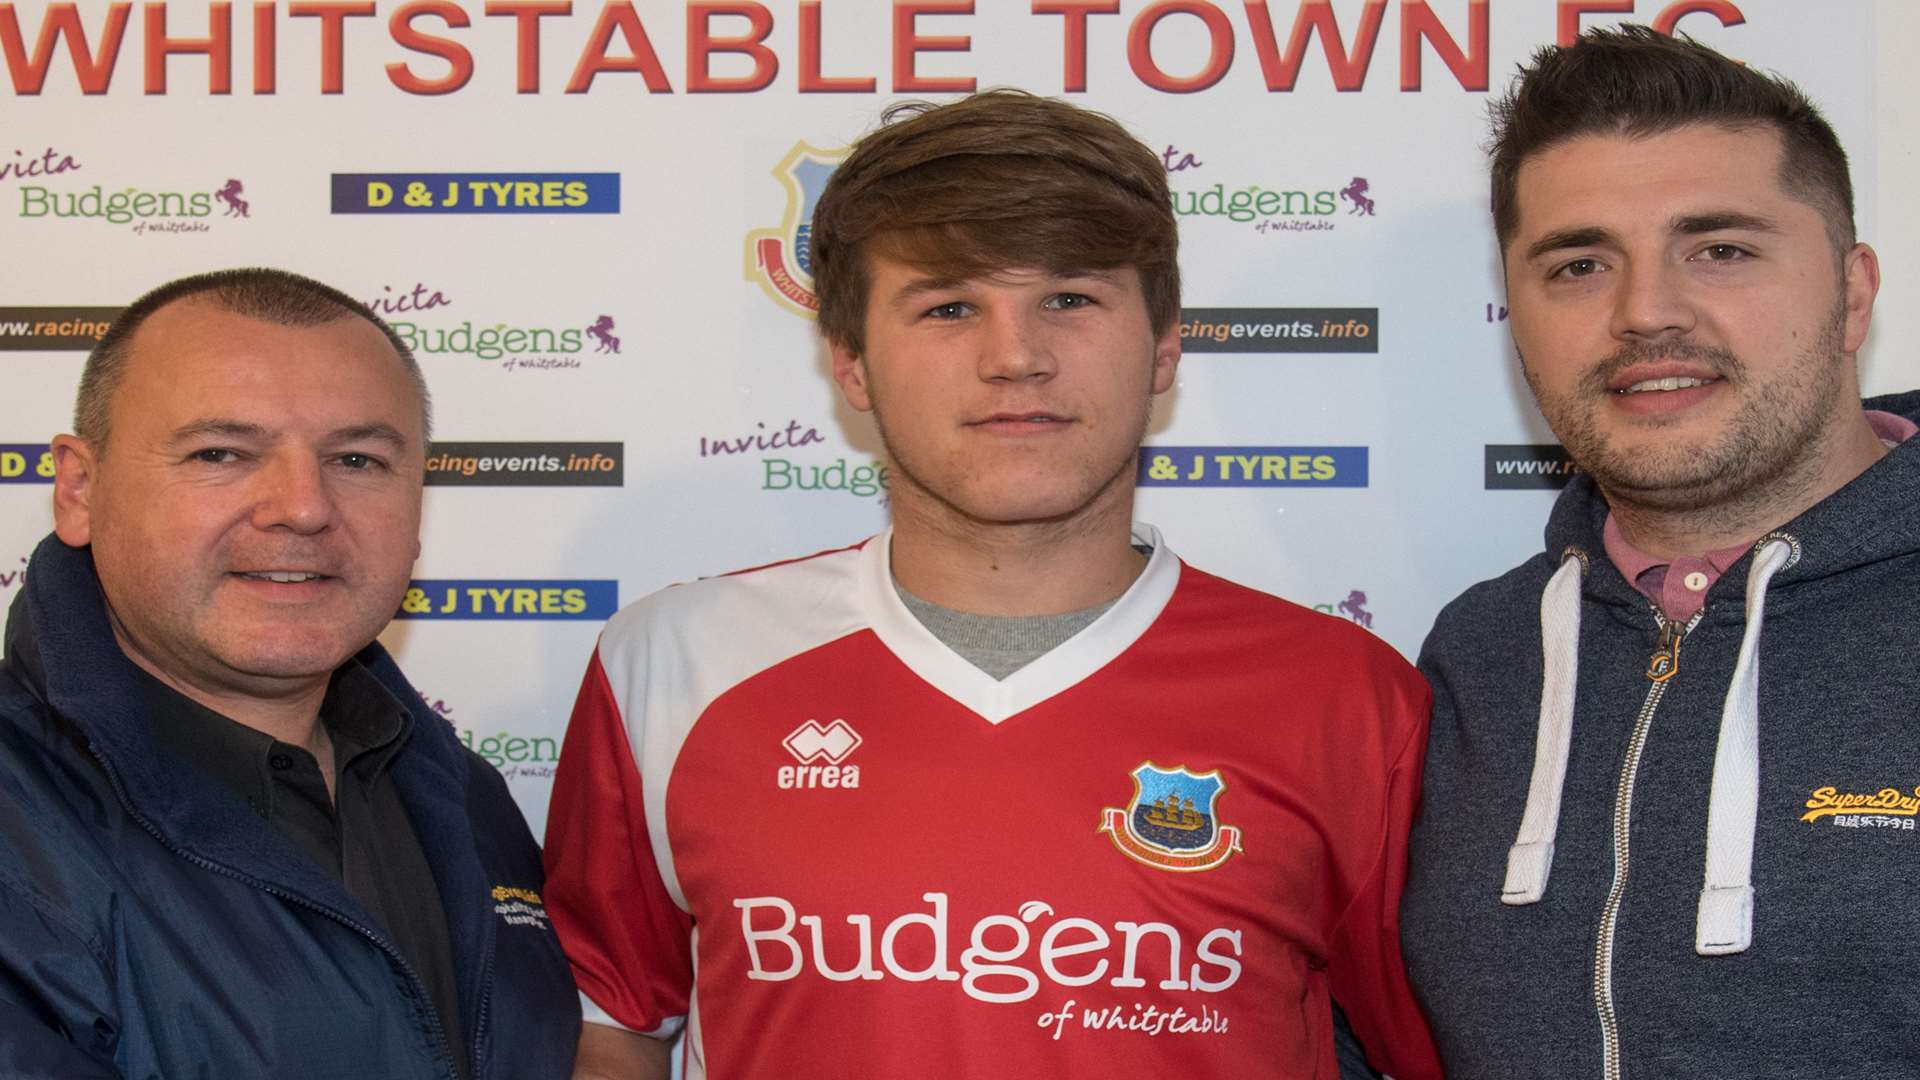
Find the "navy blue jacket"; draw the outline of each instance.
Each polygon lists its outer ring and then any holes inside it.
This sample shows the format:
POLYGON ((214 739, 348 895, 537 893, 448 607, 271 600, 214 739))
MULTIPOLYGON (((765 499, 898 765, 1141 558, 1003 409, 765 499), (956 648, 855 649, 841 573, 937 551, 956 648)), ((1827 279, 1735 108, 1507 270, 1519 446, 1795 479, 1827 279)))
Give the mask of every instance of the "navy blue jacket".
MULTIPOLYGON (((425 989, 388 935, 341 885, 246 807, 242 799, 160 750, 141 707, 134 668, 113 640, 89 552, 49 538, 38 547, 8 619, 0 680, 0 1076, 128 1080, 297 1076, 310 1080, 451 1079, 453 1065, 425 989)), ((449 724, 424 707, 384 649, 374 643, 358 659, 415 714, 412 734, 393 760, 392 775, 444 900, 474 1080, 567 1078, 579 1031, 579 998, 537 895, 543 883, 539 851, 498 772, 459 744, 449 724)))

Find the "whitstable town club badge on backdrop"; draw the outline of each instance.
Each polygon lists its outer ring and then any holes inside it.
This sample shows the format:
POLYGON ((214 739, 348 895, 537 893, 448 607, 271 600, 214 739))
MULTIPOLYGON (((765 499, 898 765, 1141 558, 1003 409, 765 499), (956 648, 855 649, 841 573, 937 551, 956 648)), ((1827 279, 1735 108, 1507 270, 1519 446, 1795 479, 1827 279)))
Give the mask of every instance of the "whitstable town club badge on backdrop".
POLYGON ((813 318, 819 307, 812 274, 811 241, 812 220, 815 206, 836 166, 847 156, 848 150, 820 150, 803 141, 796 144, 771 172, 787 191, 787 203, 780 227, 754 230, 746 237, 745 270, 747 279, 760 285, 774 300, 796 314, 813 318))
POLYGON ((1135 784, 1135 795, 1126 808, 1104 808, 1099 831, 1108 834, 1119 851, 1136 861, 1167 871, 1201 871, 1216 868, 1241 849, 1239 828, 1219 822, 1215 805, 1226 788, 1219 769, 1197 774, 1183 765, 1167 770, 1146 761, 1130 774, 1135 784))

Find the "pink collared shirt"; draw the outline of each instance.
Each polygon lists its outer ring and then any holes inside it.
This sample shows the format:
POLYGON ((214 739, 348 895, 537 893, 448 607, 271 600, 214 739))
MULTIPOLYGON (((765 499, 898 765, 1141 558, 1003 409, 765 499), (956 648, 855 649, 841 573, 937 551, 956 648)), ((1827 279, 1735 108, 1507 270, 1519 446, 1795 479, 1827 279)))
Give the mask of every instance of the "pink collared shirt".
MULTIPOLYGON (((1724 572, 1750 549, 1754 540, 1697 555, 1686 555, 1667 561, 1639 550, 1625 539, 1614 516, 1609 514, 1603 529, 1603 544, 1610 561, 1636 589, 1655 603, 1670 621, 1686 622, 1703 607, 1706 593, 1724 572)), ((1875 434, 1891 448, 1920 432, 1920 426, 1902 416, 1870 409, 1865 415, 1875 434)))

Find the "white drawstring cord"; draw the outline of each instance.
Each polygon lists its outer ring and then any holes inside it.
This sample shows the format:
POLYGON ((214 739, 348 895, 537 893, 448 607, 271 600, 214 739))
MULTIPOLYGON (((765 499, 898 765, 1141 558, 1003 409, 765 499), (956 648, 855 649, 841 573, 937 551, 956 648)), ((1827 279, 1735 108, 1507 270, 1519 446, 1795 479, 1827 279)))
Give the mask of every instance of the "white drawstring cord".
POLYGON ((1510 848, 1501 902, 1511 905, 1533 904, 1543 897, 1551 867, 1570 748, 1577 678, 1583 557, 1570 550, 1543 592, 1540 609, 1543 656, 1543 678, 1534 763, 1526 804, 1517 840, 1510 848))
POLYGON ((1751 946, 1754 899, 1752 864, 1758 808, 1759 770, 1758 722, 1759 644, 1767 586, 1775 573, 1792 565, 1800 557, 1797 543, 1783 534, 1772 534, 1758 544, 1746 585, 1746 624, 1732 679, 1725 699, 1715 759, 1708 814, 1705 880, 1697 910, 1696 952, 1702 955, 1725 955, 1744 951, 1751 946))

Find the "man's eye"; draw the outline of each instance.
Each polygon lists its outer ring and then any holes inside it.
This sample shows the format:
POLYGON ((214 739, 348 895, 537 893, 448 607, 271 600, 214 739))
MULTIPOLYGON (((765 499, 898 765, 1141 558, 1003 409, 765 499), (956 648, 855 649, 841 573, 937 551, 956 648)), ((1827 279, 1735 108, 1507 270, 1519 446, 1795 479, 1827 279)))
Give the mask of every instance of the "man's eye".
POLYGON ((1588 276, 1602 269, 1604 265, 1596 258, 1581 258, 1570 261, 1555 271, 1553 276, 1564 278, 1575 278, 1588 276))
POLYGON ((1095 302, 1085 294, 1069 293, 1061 293, 1050 298, 1045 305, 1051 309, 1060 310, 1070 310, 1092 306, 1095 302))
POLYGON ((341 465, 354 470, 364 470, 379 467, 382 463, 379 459, 369 454, 354 452, 340 455, 337 460, 341 465))
POLYGON ((190 460, 200 463, 209 464, 222 464, 229 463, 238 459, 238 455, 232 450, 224 448, 207 448, 193 452, 190 456, 190 460))
POLYGON ((1745 249, 1729 243, 1720 243, 1710 245, 1701 252, 1706 261, 1735 261, 1748 257, 1749 253, 1745 249))
POLYGON ((935 306, 926 312, 927 316, 936 319, 948 320, 961 318, 969 312, 970 308, 965 302, 954 301, 935 306))

